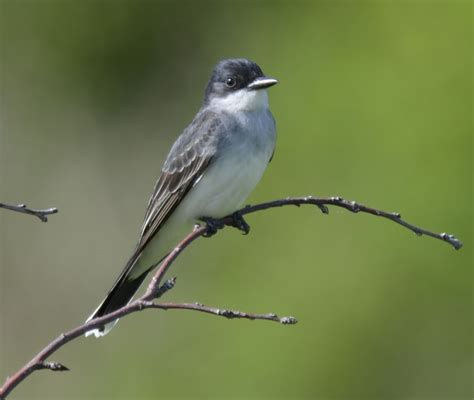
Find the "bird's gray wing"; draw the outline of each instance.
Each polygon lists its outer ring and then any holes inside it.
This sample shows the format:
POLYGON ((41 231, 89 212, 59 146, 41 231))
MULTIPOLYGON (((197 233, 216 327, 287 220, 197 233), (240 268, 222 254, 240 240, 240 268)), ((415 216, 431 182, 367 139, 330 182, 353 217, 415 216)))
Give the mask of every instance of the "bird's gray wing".
POLYGON ((160 175, 148 204, 137 249, 137 253, 141 252, 148 243, 159 230, 192 187, 202 175, 212 160, 215 154, 220 130, 225 129, 222 122, 213 112, 208 111, 199 113, 174 144, 165 162, 160 175))
MULTIPOLYGON (((207 111, 201 111, 179 137, 173 146, 165 162, 147 207, 141 234, 135 250, 104 300, 88 320, 96 318, 115 310, 127 304, 136 292, 145 278, 147 273, 153 266, 144 266, 149 269, 141 270, 137 263, 144 249, 184 198, 186 194, 199 179, 212 161, 216 151, 218 139, 225 125, 214 113, 207 111), (133 276, 134 269, 138 267, 138 272, 133 276)), ((108 329, 103 327, 98 330, 97 335, 108 329)))

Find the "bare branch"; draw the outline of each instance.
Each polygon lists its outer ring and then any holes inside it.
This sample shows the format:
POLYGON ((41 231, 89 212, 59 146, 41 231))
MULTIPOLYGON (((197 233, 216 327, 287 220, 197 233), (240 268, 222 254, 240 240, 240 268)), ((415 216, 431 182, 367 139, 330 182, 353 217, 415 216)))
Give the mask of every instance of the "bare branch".
POLYGON ((418 227, 403 220, 398 212, 389 212, 383 211, 366 206, 353 201, 349 201, 337 196, 326 198, 317 198, 310 196, 306 197, 296 197, 277 200, 243 208, 240 212, 243 215, 262 210, 289 205, 293 205, 298 206, 306 204, 315 205, 325 214, 329 214, 329 210, 326 205, 330 205, 343 208, 351 212, 356 213, 362 212, 388 219, 407 228, 419 236, 425 235, 449 243, 454 249, 459 250, 463 245, 461 241, 453 235, 445 233, 435 233, 423 228, 418 227))
POLYGON ((319 198, 309 197, 287 198, 245 207, 233 215, 214 221, 212 227, 196 225, 192 231, 178 244, 160 264, 150 282, 144 295, 125 306, 111 313, 92 320, 60 335, 45 347, 30 361, 18 370, 15 374, 8 378, 0 390, 0 399, 4 399, 14 388, 36 370, 47 369, 54 371, 62 371, 69 370, 63 364, 45 361, 48 357, 69 342, 81 336, 88 331, 101 327, 107 323, 132 313, 147 309, 176 310, 188 310, 206 313, 228 318, 238 318, 256 320, 265 320, 279 322, 283 324, 294 324, 298 321, 293 317, 279 317, 275 314, 256 314, 209 307, 196 303, 155 303, 154 300, 162 296, 175 286, 176 278, 169 279, 162 284, 164 276, 178 256, 194 241, 202 236, 209 236, 225 225, 236 227, 245 232, 249 232, 245 222, 239 219, 244 215, 272 208, 293 205, 299 206, 307 204, 316 206, 326 215, 329 211, 328 206, 334 206, 343 208, 354 213, 362 212, 385 218, 403 226, 419 235, 426 235, 449 243, 456 249, 460 249, 462 245, 461 241, 452 235, 444 233, 437 234, 411 224, 401 219, 400 214, 387 212, 368 207, 339 197, 319 198))
POLYGON ((2 208, 20 213, 32 215, 37 217, 43 222, 47 222, 48 220, 47 216, 50 215, 58 213, 58 208, 38 209, 33 209, 29 208, 24 204, 15 205, 11 205, 3 203, 0 203, 0 208, 2 208))
POLYGON ((197 311, 224 317, 230 319, 238 318, 239 319, 262 320, 273 321, 285 324, 297 324, 297 319, 291 316, 285 317, 278 317, 275 313, 262 314, 248 313, 239 311, 209 307, 199 303, 162 303, 158 304, 152 303, 146 308, 152 308, 166 310, 172 309, 197 311))

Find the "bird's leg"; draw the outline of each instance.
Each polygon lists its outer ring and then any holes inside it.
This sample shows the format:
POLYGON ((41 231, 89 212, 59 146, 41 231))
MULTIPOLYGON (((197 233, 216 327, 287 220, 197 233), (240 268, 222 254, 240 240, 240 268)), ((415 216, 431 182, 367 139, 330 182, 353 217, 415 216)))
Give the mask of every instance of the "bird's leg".
POLYGON ((231 215, 232 221, 232 222, 228 225, 236 228, 241 231, 244 235, 247 235, 250 231, 250 227, 243 217, 243 216, 238 210, 231 215))
POLYGON ((198 219, 206 224, 206 231, 203 236, 206 237, 210 237, 216 234, 218 230, 222 229, 225 225, 217 219, 209 217, 202 217, 198 219))

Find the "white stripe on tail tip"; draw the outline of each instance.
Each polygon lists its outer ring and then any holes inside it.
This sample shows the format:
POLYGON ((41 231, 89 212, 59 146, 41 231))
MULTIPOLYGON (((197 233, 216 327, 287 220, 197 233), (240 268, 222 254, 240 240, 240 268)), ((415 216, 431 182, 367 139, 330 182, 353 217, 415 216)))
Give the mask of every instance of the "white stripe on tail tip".
MULTIPOLYGON (((108 323, 103 326, 103 330, 96 328, 88 331, 84 334, 86 338, 93 335, 97 338, 102 337, 108 334, 113 328, 117 323, 120 319, 117 319, 113 321, 108 323)), ((93 318, 93 317, 100 308, 102 306, 102 302, 86 321, 86 323, 90 322, 93 318)))

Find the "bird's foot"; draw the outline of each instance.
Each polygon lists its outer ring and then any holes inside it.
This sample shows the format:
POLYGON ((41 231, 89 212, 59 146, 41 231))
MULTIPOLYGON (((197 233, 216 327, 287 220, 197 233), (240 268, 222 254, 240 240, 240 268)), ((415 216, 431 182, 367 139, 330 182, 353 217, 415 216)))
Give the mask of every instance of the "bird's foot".
POLYGON ((222 229, 225 225, 219 220, 214 218, 208 217, 203 217, 198 219, 206 224, 206 231, 203 236, 206 237, 210 237, 216 234, 218 230, 222 229))
POLYGON ((241 234, 247 235, 250 231, 250 227, 243 217, 243 216, 238 210, 231 215, 232 221, 229 225, 230 226, 234 227, 240 231, 243 233, 241 234))

